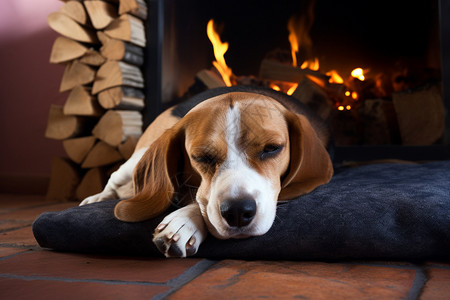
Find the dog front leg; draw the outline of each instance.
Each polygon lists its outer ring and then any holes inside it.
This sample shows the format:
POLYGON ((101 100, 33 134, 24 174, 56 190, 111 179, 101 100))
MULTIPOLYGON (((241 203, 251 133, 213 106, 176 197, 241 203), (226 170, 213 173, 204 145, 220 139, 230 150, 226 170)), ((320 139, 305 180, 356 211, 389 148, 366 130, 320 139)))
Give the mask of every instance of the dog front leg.
POLYGON ((116 171, 112 174, 107 183, 103 191, 95 195, 88 197, 81 202, 80 206, 87 204, 104 201, 110 199, 125 199, 130 198, 134 195, 133 184, 132 179, 134 170, 137 164, 144 154, 148 148, 142 148, 137 151, 116 171))
POLYGON ((206 225, 201 214, 200 209, 197 203, 193 203, 177 210, 166 216, 163 220, 157 227, 155 231, 153 241, 159 250, 161 252, 167 257, 182 257, 191 256, 196 253, 200 245, 205 239, 207 235, 206 225))

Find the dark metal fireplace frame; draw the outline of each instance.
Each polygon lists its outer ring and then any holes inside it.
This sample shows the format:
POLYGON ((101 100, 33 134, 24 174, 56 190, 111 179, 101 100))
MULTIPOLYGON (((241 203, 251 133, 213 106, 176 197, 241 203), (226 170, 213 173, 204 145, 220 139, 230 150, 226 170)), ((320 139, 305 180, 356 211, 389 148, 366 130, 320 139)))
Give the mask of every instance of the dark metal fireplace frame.
MULTIPOLYGON (((425 146, 399 146, 395 145, 387 146, 383 145, 377 146, 348 146, 336 148, 335 158, 337 162, 348 161, 358 161, 384 159, 397 159, 417 161, 424 160, 441 160, 450 159, 450 36, 450 1, 444 0, 439 0, 439 11, 442 81, 444 106, 446 110, 444 143, 439 145, 425 146)), ((168 21, 174 1, 160 0, 148 0, 149 14, 147 28, 147 49, 145 59, 146 63, 144 74, 146 81, 145 91, 146 95, 146 110, 143 114, 147 125, 165 109, 167 104, 163 100, 167 77, 164 73, 167 64, 172 64, 170 73, 176 74, 176 67, 173 66, 173 62, 168 62, 165 53, 169 44, 174 43, 168 38, 170 25, 168 21)), ((198 68, 208 68, 208 65, 202 65, 198 68)), ((192 74, 194 79, 196 70, 192 74)), ((191 3, 196 1, 186 1, 191 3)))

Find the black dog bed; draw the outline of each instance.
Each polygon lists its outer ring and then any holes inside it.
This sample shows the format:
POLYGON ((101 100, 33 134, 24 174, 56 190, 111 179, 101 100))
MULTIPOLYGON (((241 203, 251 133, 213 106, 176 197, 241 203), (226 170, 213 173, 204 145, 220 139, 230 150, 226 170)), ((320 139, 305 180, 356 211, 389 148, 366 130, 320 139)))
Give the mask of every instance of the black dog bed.
MULTIPOLYGON (((339 170, 329 184, 320 187, 311 193, 279 205, 276 219, 270 231, 262 236, 239 240, 219 240, 209 236, 195 256, 214 259, 266 259, 271 260, 326 259, 411 259, 450 258, 450 161, 419 164, 377 164, 339 170)), ((152 233, 164 216, 138 223, 125 223, 114 219, 113 210, 116 200, 71 208, 64 211, 44 213, 34 221, 33 230, 36 239, 41 247, 73 252, 149 256, 162 256, 152 242, 152 233)))

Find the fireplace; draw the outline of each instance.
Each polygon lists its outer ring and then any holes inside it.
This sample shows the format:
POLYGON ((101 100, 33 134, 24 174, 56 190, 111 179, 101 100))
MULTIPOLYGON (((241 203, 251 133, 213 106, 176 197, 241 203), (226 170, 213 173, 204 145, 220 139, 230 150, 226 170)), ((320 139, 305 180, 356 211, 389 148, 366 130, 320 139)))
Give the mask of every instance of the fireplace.
MULTIPOLYGON (((214 58, 211 44, 206 35, 206 25, 211 18, 224 26, 221 38, 231 44, 225 58, 236 75, 258 75, 262 61, 275 49, 290 49, 287 25, 291 16, 296 14, 310 19, 307 24, 313 47, 301 49, 298 55, 302 61, 318 57, 322 71, 337 70, 341 74, 348 74, 357 66, 376 74, 388 70, 391 77, 396 67, 410 70, 417 69, 430 71, 430 76, 418 85, 423 85, 429 78, 435 79, 446 112, 450 111, 450 40, 439 37, 450 36, 450 21, 445 16, 450 16, 450 4, 443 0, 415 2, 413 8, 409 1, 377 1, 376 7, 364 1, 347 1, 345 5, 333 1, 317 0, 264 2, 258 1, 225 1, 221 3, 204 0, 185 1, 179 0, 150 0, 147 30, 148 40, 145 71, 147 108, 145 114, 148 123, 173 101, 179 99, 192 85, 197 72, 203 69, 210 69, 214 58)), ((338 144, 335 153, 337 161, 354 160, 367 160, 391 158, 410 160, 433 160, 450 158, 450 118, 446 113, 444 121, 444 132, 442 137, 428 145, 403 145, 397 135, 392 134, 390 143, 363 143, 359 140, 338 144)), ((343 112, 332 111, 340 117, 351 113, 341 104, 343 112)), ((402 80, 409 80, 415 76, 402 78, 400 74, 394 79, 403 84, 402 80)), ((409 85, 405 90, 417 88, 409 85)), ((420 70, 415 74, 425 74, 420 70)), ((352 123, 344 125, 352 128, 352 123)))

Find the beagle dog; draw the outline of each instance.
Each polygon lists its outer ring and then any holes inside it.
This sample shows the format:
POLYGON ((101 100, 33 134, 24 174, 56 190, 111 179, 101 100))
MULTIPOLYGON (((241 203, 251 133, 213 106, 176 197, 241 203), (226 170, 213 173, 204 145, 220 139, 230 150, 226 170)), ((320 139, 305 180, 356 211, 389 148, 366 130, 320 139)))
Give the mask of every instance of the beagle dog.
POLYGON ((155 230, 153 241, 161 252, 168 257, 185 257, 195 254, 209 232, 218 239, 241 238, 263 235, 270 229, 276 216, 277 202, 292 199, 310 192, 331 179, 333 172, 332 162, 326 148, 330 136, 324 123, 303 105, 293 98, 275 91, 252 87, 231 87, 207 91, 162 113, 146 130, 140 139, 131 158, 112 174, 103 191, 82 201, 82 205, 114 198, 123 199, 115 207, 115 218, 127 222, 139 222, 162 214, 173 204, 180 207, 165 217, 155 230))

